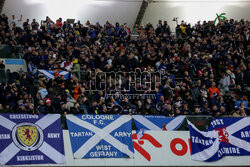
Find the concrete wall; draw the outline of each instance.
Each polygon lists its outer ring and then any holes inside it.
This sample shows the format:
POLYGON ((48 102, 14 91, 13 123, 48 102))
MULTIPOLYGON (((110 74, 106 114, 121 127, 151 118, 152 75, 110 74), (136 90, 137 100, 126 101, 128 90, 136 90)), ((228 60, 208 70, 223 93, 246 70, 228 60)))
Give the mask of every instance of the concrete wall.
POLYGON ((25 72, 27 72, 27 68, 26 61, 24 59, 0 59, 1 62, 3 60, 5 65, 5 71, 8 69, 12 70, 11 71, 11 72, 23 70, 25 72))
POLYGON ((81 20, 82 24, 89 20, 93 23, 98 21, 103 24, 108 20, 113 23, 120 22, 121 24, 126 23, 131 27, 132 27, 134 23, 139 9, 141 4, 142 0, 137 0, 133 1, 127 0, 107 0, 109 1, 103 0, 6 0, 3 8, 2 13, 7 14, 11 19, 11 15, 14 14, 18 16, 18 19, 22 13, 24 22, 27 18, 31 19, 36 18, 40 24, 40 20, 44 20, 48 16, 54 21, 60 17, 64 20, 71 18, 75 18, 77 22, 77 20, 81 20))
MULTIPOLYGON (((97 20, 102 24, 108 20, 114 23, 118 21, 121 23, 128 23, 128 26, 132 27, 139 11, 142 0, 70 0, 6 0, 3 9, 2 13, 6 13, 10 18, 13 13, 18 16, 23 15, 23 20, 36 18, 39 21, 45 19, 46 16, 50 16, 51 19, 55 21, 57 18, 62 17, 64 21, 69 18, 74 18, 84 23, 88 20, 95 23, 97 20)), ((144 26, 149 20, 155 26, 159 19, 167 20, 173 30, 177 24, 173 21, 172 22, 173 17, 179 17, 179 22, 182 20, 195 24, 199 20, 214 20, 216 16, 216 13, 220 13, 225 12, 228 18, 240 19, 243 18, 250 20, 250 0, 173 0, 156 0, 149 4, 143 19, 144 26)))
POLYGON ((194 25, 197 21, 202 20, 200 21, 207 20, 211 20, 213 21, 216 17, 216 13, 220 14, 221 13, 226 13, 226 18, 232 18, 240 20, 241 18, 245 18, 245 20, 250 20, 250 11, 249 13, 250 5, 250 1, 248 0, 210 0, 162 0, 154 3, 150 3, 143 18, 143 22, 144 26, 149 20, 155 27, 157 24, 159 19, 166 20, 170 24, 172 31, 176 26, 176 22, 172 21, 173 17, 179 17, 179 24, 183 20, 194 25))

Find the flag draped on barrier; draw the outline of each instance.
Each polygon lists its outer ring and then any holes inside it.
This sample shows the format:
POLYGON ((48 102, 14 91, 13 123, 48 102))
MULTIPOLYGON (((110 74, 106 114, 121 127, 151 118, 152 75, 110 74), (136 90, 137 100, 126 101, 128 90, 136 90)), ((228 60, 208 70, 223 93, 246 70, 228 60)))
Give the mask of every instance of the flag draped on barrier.
POLYGON ((227 118, 213 119, 207 131, 201 131, 196 128, 192 123, 188 121, 189 126, 191 143, 192 155, 192 160, 205 161, 213 161, 221 159, 223 156, 230 155, 238 156, 243 155, 250 155, 250 117, 246 117, 244 118, 227 118))
POLYGON ((39 75, 40 73, 44 74, 44 76, 48 79, 54 79, 56 75, 57 76, 64 76, 64 79, 69 79, 70 73, 66 71, 52 70, 38 70, 39 75))
POLYGON ((123 115, 124 116, 114 115, 66 115, 69 132, 74 158, 116 158, 133 157, 134 151, 132 141, 132 133, 131 116, 123 115))
POLYGON ((142 129, 149 130, 175 130, 181 125, 185 118, 185 116, 181 116, 173 117, 172 118, 158 115, 134 115, 132 116, 135 123, 135 125, 138 130, 142 129))
POLYGON ((63 141, 63 137, 60 118, 59 114, 38 115, 24 114, 1 114, 0 117, 0 164, 10 165, 33 164, 46 164, 65 163, 64 148, 63 141))

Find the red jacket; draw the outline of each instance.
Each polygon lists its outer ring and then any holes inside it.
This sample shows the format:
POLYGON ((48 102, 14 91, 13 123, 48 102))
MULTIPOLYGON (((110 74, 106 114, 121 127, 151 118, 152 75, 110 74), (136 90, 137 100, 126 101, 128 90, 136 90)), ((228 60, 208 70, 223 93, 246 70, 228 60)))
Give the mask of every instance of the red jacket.
POLYGON ((216 87, 210 87, 208 90, 208 92, 210 96, 210 98, 212 98, 214 93, 218 95, 219 96, 220 96, 220 92, 218 88, 216 87))

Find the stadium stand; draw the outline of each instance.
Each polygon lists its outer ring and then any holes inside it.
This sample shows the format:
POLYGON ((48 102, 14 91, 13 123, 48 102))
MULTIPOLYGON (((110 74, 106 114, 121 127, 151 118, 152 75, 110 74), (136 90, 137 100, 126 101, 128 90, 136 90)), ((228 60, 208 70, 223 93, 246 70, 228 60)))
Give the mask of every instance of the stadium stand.
POLYGON ((133 38, 127 25, 117 23, 113 25, 107 21, 105 25, 93 24, 88 21, 84 24, 79 22, 70 24, 60 18, 54 22, 48 17, 39 24, 34 18, 32 22, 27 19, 23 24, 13 16, 13 18, 9 18, 3 13, 0 18, 0 44, 12 46, 23 45, 23 57, 28 65, 29 72, 13 72, 5 68, 4 62, 0 62, 0 113, 28 113, 33 114, 60 113, 65 121, 65 114, 71 113, 76 114, 82 113, 89 114, 125 114, 164 115, 170 117, 181 115, 207 115, 215 117, 230 115, 236 117, 250 115, 248 106, 250 74, 249 22, 244 20, 237 21, 232 19, 215 25, 211 22, 198 22, 195 26, 182 22, 176 29, 176 34, 172 33, 166 21, 159 21, 156 27, 149 23, 145 26, 136 26, 133 33, 139 34, 137 38, 133 38), (106 80, 89 75, 91 71, 106 72, 102 74, 121 71, 121 78, 112 77, 106 80), (145 72, 141 81, 128 76, 126 72, 137 71, 145 72), (54 71, 54 79, 48 79, 44 73, 38 73, 40 69, 54 71), (128 94, 139 95, 139 99, 126 97, 121 99, 117 98, 120 94, 124 95, 128 94), (161 73, 161 78, 154 76, 154 81, 147 75, 158 71, 161 73), (59 70, 69 72, 69 79, 65 79, 63 75, 58 74, 59 70), (156 89, 146 86, 147 81, 151 83, 156 89), (142 98, 141 96, 149 94, 155 97, 142 98), (115 97, 107 98, 107 94, 113 93, 115 97), (94 92, 89 86, 97 88, 94 92), (106 83, 103 89, 101 83, 106 83))

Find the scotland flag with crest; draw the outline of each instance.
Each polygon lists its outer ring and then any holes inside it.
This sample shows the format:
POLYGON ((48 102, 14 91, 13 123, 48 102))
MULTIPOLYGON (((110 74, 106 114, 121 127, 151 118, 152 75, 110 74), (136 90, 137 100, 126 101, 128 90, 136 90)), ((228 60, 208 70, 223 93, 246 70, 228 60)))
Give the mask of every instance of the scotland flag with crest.
POLYGON ((132 133, 131 116, 123 115, 122 116, 118 115, 66 115, 67 122, 74 158, 80 159, 83 158, 118 158, 133 157, 134 151, 132 141, 132 133))
POLYGON ((149 130, 153 130, 158 131, 163 130, 167 131, 168 130, 174 130, 178 129, 185 119, 186 118, 185 116, 169 117, 164 116, 160 115, 134 115, 132 116, 136 127, 139 131, 140 129, 149 130))
POLYGON ((200 161, 215 161, 220 159, 224 156, 233 156, 250 155, 250 117, 243 118, 214 118, 211 123, 207 131, 201 131, 196 128, 192 123, 188 121, 190 133, 191 146, 192 154, 192 159, 200 161))
POLYGON ((6 165, 39 164, 46 164, 65 163, 63 139, 60 116, 59 114, 38 115, 24 114, 0 114, 0 164, 6 165))

